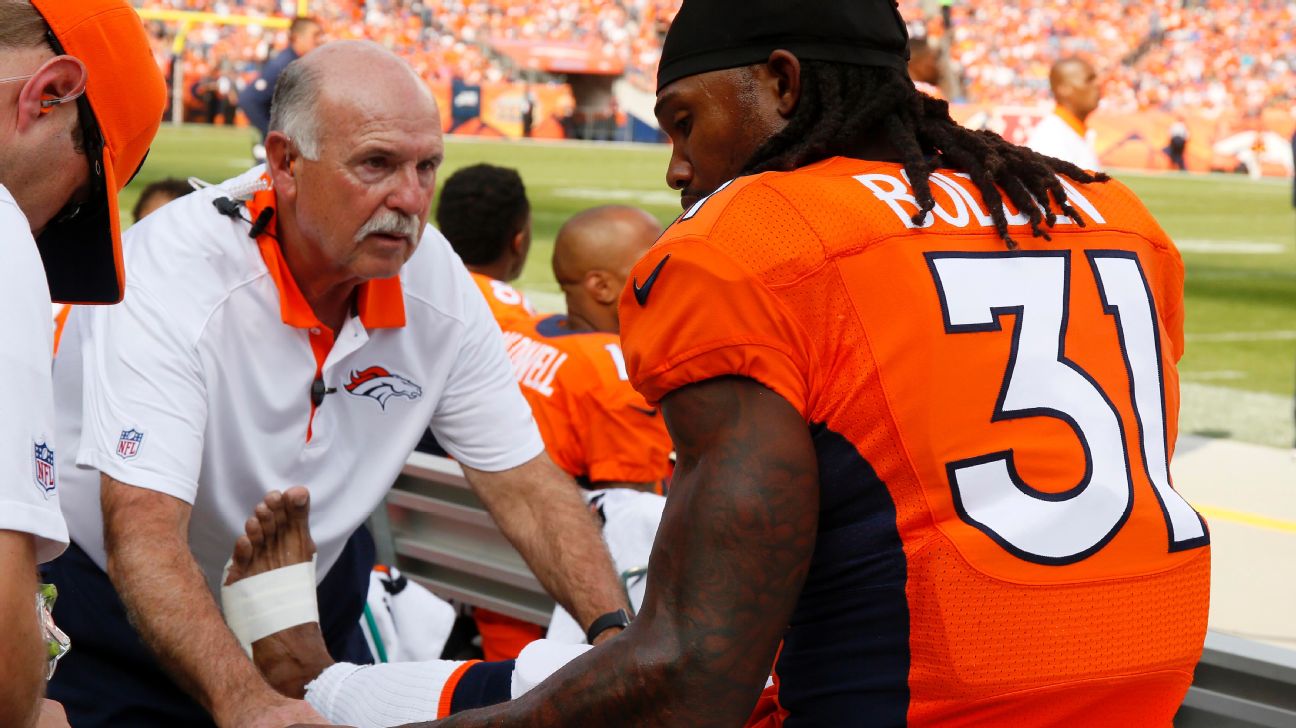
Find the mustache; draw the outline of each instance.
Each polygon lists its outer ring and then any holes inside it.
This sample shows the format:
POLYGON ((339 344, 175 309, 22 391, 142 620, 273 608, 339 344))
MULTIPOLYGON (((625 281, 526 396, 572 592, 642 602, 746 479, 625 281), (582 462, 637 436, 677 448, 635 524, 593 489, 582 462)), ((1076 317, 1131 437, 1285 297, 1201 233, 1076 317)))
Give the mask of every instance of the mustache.
POLYGON ((411 242, 415 242, 421 238, 420 222, 417 216, 405 214, 395 210, 384 208, 376 212, 359 230, 354 239, 357 244, 370 235, 379 234, 404 237, 411 242))

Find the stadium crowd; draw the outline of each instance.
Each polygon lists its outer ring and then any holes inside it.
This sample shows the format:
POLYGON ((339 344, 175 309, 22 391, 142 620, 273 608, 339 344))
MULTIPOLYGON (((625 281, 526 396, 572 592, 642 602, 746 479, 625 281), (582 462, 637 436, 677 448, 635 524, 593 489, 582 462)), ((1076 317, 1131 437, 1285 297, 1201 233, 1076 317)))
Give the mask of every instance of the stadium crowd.
MULTIPOLYGON (((1290 105, 1296 98, 1296 6, 1288 0, 1081 0, 1028 0, 991 4, 953 3, 948 30, 940 13, 928 13, 920 0, 901 0, 900 7, 912 34, 948 48, 954 100, 994 104, 1034 104, 1047 99, 1048 66, 1060 56, 1080 54, 1095 60, 1105 81, 1104 109, 1117 112, 1197 110, 1254 113, 1266 107, 1290 105)), ((679 6, 679 0, 351 0, 323 0, 309 4, 334 38, 370 38, 408 58, 425 79, 446 82, 455 77, 471 84, 515 79, 520 73, 513 62, 491 48, 494 43, 528 43, 579 46, 624 65, 627 79, 650 91, 664 33, 679 6)), ((188 84, 217 83, 223 89, 245 85, 282 39, 259 26, 194 25, 184 49, 188 84)), ((297 3, 278 0, 139 0, 137 7, 257 15, 290 14, 297 3)), ((154 24, 158 62, 168 66, 176 23, 154 24)))

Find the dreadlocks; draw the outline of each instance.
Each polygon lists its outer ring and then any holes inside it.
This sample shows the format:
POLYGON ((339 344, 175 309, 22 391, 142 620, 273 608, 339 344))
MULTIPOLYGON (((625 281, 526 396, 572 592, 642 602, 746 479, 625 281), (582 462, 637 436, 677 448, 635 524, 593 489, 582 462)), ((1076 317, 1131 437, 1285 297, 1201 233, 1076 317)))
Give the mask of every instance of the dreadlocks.
POLYGON ((1061 173, 1080 183, 1107 181, 1107 174, 1090 174, 1072 164, 1011 144, 992 132, 965 129, 950 118, 948 103, 917 92, 911 81, 895 69, 818 61, 801 61, 801 99, 787 127, 764 143, 746 164, 745 175, 768 171, 789 171, 831 156, 851 156, 869 140, 884 139, 898 151, 920 208, 911 220, 918 226, 935 206, 929 174, 943 166, 968 174, 987 205, 997 232, 1010 249, 1018 246, 1009 234, 1001 190, 1018 210, 1028 215, 1033 236, 1051 239, 1042 225, 1053 226, 1057 218, 1054 207, 1083 227, 1084 221, 1072 208, 1056 175, 1061 173))

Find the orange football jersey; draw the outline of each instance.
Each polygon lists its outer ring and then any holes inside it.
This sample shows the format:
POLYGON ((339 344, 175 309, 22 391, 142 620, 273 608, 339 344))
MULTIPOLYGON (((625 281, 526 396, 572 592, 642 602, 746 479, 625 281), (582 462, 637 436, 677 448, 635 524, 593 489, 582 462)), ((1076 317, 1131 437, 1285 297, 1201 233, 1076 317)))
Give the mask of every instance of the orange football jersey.
POLYGON ((917 202, 898 164, 834 158, 791 172, 740 178, 689 209, 638 264, 620 306, 625 349, 631 381, 653 403, 685 384, 725 375, 748 376, 781 395, 803 415, 820 460, 820 518, 811 568, 775 664, 777 706, 763 705, 761 725, 828 726, 868 724, 879 726, 1168 726, 1190 683, 1206 634, 1210 558, 1207 525, 1171 485, 1168 464, 1176 440, 1179 405, 1177 363, 1183 351, 1182 263, 1177 251, 1140 202, 1120 183, 1081 185, 1061 180, 1084 226, 1062 217, 1047 241, 1031 237, 1025 216, 1005 207, 1018 251, 1000 241, 982 198, 967 177, 946 169, 931 177, 937 208, 916 226, 917 202))
POLYGON ((469 272, 489 306, 493 317, 502 326, 507 322, 521 318, 529 318, 536 315, 536 311, 524 294, 507 283, 476 272, 469 272))
POLYGON ((599 332, 580 332, 567 329, 565 315, 550 315, 510 321, 504 324, 505 343, 524 396, 530 404, 548 453, 557 465, 587 487, 607 482, 658 483, 669 476, 672 445, 661 415, 629 384, 618 335, 599 332))

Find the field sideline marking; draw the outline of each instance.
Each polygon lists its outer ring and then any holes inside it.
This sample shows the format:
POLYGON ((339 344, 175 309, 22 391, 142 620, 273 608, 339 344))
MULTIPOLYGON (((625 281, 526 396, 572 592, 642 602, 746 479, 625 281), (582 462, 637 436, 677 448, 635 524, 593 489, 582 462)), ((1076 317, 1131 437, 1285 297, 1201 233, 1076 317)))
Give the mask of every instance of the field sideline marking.
POLYGON ((1225 343, 1259 341, 1287 341, 1296 340, 1296 330, 1274 330, 1272 331, 1232 332, 1198 333, 1185 335, 1185 340, 1189 342, 1200 343, 1218 342, 1225 343))
POLYGON ((1296 522, 1282 520, 1260 515, 1209 506, 1193 504, 1194 508, 1202 515, 1208 518, 1231 522, 1258 528, 1278 531, 1283 533, 1296 534, 1296 522))
POLYGON ((1287 244, 1279 243, 1257 242, 1233 240, 1213 240, 1188 238, 1175 241, 1176 247, 1182 252, 1201 254, 1267 255, 1277 255, 1286 253, 1288 248, 1287 244))

